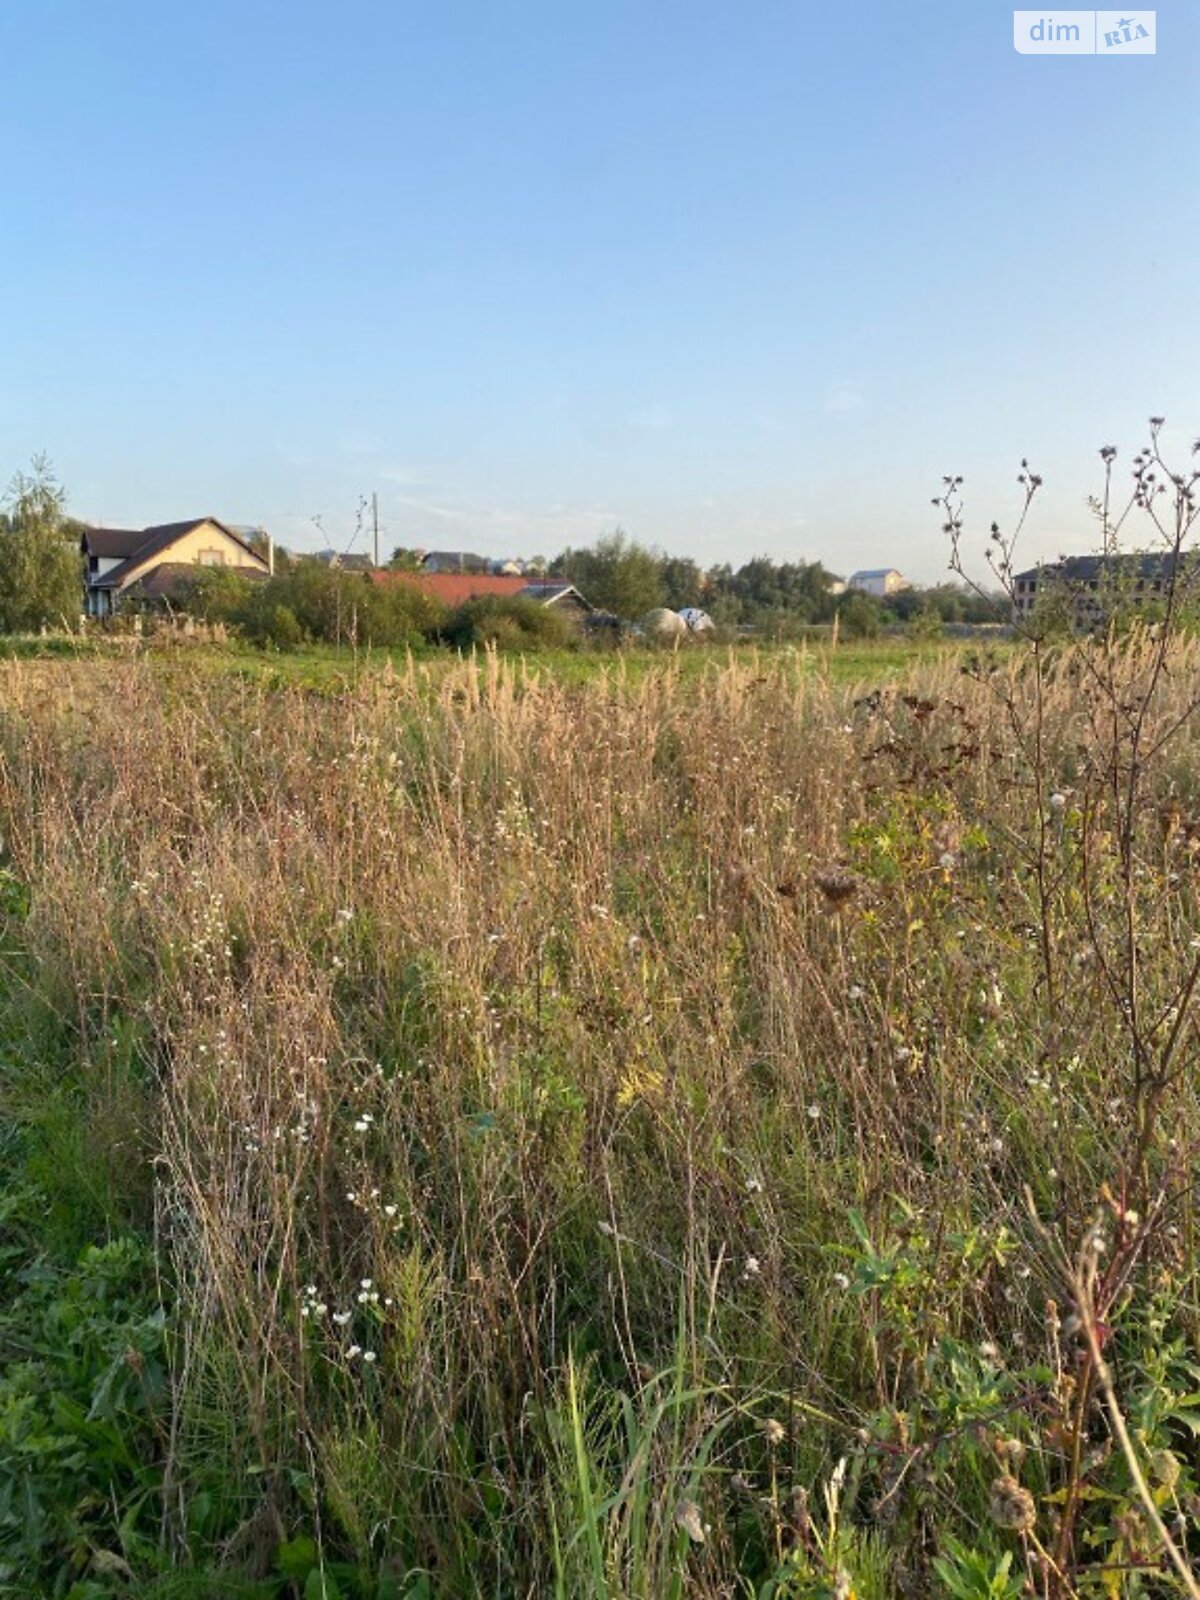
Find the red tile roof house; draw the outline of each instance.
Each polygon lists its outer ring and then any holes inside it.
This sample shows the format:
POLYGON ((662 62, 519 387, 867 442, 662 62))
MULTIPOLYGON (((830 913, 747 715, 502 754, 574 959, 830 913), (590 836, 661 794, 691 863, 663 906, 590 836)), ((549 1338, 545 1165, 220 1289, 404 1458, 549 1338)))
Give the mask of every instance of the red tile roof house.
POLYGON ((164 599, 180 592, 199 568, 218 566, 252 577, 268 577, 272 564, 235 531, 210 517, 134 530, 86 527, 80 541, 85 564, 85 612, 90 617, 107 617, 116 610, 122 597, 134 593, 148 599, 164 599))
POLYGON ((533 578, 527 575, 505 575, 457 573, 436 573, 378 570, 369 574, 370 581, 385 586, 403 584, 453 607, 483 596, 496 596, 529 599, 575 618, 582 618, 596 610, 571 583, 561 578, 533 578))

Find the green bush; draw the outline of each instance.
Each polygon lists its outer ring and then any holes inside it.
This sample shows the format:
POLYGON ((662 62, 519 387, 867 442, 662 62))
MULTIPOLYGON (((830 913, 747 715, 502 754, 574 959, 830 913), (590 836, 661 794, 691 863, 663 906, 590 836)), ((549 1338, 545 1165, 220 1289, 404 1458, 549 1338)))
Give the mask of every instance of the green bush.
POLYGON ((364 593, 357 596, 359 643, 381 647, 403 647, 424 642, 435 637, 446 620, 447 610, 441 601, 404 582, 381 585, 359 579, 364 593))
POLYGON ((570 622, 561 614, 532 600, 515 597, 484 596, 464 603, 453 612, 442 630, 443 640, 462 651, 474 648, 531 651, 567 648, 575 642, 575 633, 570 622))
POLYGON ((881 626, 881 608, 878 602, 864 593, 854 592, 847 595, 840 601, 837 614, 841 634, 847 638, 874 638, 879 634, 881 626))
POLYGON ((380 586, 355 573, 344 573, 312 560, 301 561, 264 582, 243 583, 240 595, 223 586, 217 593, 219 601, 232 601, 215 615, 240 627, 249 640, 290 649, 308 642, 388 648, 420 644, 435 635, 446 613, 438 601, 407 584, 380 586))
POLYGON ((296 648, 304 642, 304 632, 293 610, 287 605, 277 603, 260 609, 255 619, 257 625, 252 636, 260 642, 269 643, 279 648, 296 648))

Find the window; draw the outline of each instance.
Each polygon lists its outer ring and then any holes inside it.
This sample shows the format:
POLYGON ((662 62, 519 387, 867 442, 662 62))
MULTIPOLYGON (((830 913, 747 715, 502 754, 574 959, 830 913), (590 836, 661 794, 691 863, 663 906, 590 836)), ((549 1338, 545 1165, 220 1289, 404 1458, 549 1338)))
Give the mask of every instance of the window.
POLYGON ((198 564, 213 567, 225 565, 225 554, 220 548, 209 548, 200 551, 197 558, 198 564))

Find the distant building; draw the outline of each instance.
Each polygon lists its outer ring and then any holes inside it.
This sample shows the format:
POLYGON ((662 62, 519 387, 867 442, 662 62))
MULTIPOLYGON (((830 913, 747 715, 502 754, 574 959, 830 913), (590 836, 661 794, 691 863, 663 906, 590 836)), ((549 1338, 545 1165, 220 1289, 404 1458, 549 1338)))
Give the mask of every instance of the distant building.
POLYGON ((455 551, 434 551, 426 552, 422 559, 422 570, 430 574, 486 574, 491 570, 492 564, 489 559, 469 552, 455 551))
POLYGON ((352 553, 327 548, 305 558, 317 561, 333 570, 340 570, 350 572, 363 572, 371 570, 374 564, 370 555, 360 552, 352 553))
MULTIPOLYGON (((1176 570, 1176 555, 1172 552, 1133 552, 1126 554, 1067 557, 1017 574, 1012 580, 1014 621, 1029 616, 1040 601, 1059 596, 1070 605, 1078 622, 1089 627, 1110 614, 1115 604, 1138 606, 1162 597, 1170 586, 1176 570)), ((1181 559, 1179 578, 1192 581, 1200 577, 1195 555, 1187 554, 1181 559)))
POLYGON ((860 591, 881 598, 911 588, 909 582, 896 568, 886 569, 865 569, 852 574, 845 585, 847 589, 860 591))

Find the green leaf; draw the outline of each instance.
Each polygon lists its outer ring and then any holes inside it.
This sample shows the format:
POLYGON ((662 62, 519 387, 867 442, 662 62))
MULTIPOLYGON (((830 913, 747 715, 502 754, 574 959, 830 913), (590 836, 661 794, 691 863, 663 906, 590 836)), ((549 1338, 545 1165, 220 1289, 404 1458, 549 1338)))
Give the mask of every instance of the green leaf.
POLYGON ((333 1576, 327 1569, 323 1572, 320 1568, 315 1567, 309 1572, 304 1589, 304 1600, 342 1600, 342 1592, 333 1576))
POLYGON ((307 1535, 302 1535, 292 1540, 281 1542, 276 1553, 276 1566, 283 1575, 297 1581, 304 1579, 317 1567, 318 1553, 314 1539, 307 1535))

